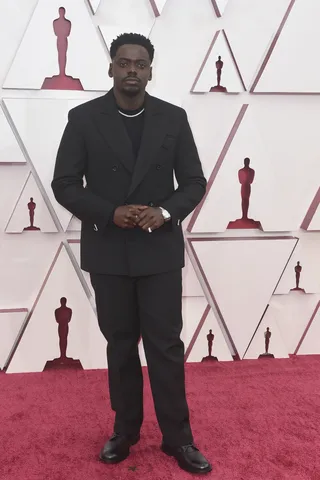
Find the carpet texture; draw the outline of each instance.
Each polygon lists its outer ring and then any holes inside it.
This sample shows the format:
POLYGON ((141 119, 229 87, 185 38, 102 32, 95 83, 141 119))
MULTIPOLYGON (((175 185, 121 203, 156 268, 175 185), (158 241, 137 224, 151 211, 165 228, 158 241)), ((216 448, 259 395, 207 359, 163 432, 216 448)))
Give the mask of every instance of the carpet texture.
MULTIPOLYGON (((213 471, 202 478, 221 480, 320 480, 320 356, 308 356, 279 360, 264 360, 233 362, 218 362, 212 365, 188 364, 186 368, 187 389, 194 435, 197 444, 213 464, 213 471)), ((159 450, 161 435, 156 422, 147 374, 145 370, 145 418, 140 441, 131 451, 130 457, 121 464, 108 466, 98 462, 97 455, 103 443, 112 432, 113 416, 108 404, 107 371, 50 371, 38 374, 0 374, 0 478, 4 480, 94 480, 98 479, 127 480, 183 480, 193 476, 180 470, 173 459, 166 456, 159 450)))

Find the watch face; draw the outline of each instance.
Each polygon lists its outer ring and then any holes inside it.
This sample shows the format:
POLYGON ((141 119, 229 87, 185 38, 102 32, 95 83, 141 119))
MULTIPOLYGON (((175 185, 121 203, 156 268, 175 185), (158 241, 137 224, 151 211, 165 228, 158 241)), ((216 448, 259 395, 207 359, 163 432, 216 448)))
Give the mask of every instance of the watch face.
POLYGON ((162 213, 163 216, 165 220, 170 219, 170 215, 169 212, 164 209, 161 209, 162 213))

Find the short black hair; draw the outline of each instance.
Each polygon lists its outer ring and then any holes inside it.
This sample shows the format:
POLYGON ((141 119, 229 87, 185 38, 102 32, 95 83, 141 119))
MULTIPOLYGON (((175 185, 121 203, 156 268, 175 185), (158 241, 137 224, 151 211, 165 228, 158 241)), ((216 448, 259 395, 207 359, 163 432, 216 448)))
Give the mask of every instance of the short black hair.
POLYGON ((149 54, 150 62, 152 63, 154 56, 154 47, 149 39, 144 36, 140 34, 134 33, 123 33, 113 40, 110 47, 110 54, 112 61, 116 55, 118 48, 126 44, 139 45, 145 48, 149 54))

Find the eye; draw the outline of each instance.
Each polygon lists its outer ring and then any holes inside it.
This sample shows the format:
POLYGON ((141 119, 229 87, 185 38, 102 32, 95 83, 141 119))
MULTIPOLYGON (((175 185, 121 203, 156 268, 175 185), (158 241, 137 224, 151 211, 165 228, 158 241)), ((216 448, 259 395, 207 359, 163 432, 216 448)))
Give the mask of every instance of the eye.
POLYGON ((147 66, 143 63, 139 63, 138 66, 140 69, 143 69, 147 66))
POLYGON ((123 61, 122 61, 119 63, 120 67, 124 68, 127 64, 127 62, 123 61))

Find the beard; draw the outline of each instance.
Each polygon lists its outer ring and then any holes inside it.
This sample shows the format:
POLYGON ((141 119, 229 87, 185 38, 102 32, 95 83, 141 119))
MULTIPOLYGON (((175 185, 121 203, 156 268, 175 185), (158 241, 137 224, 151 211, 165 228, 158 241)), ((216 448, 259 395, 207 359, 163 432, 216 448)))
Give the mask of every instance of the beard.
POLYGON ((126 85, 122 86, 121 90, 124 95, 131 98, 137 96, 142 90, 140 84, 136 84, 138 85, 126 85))

